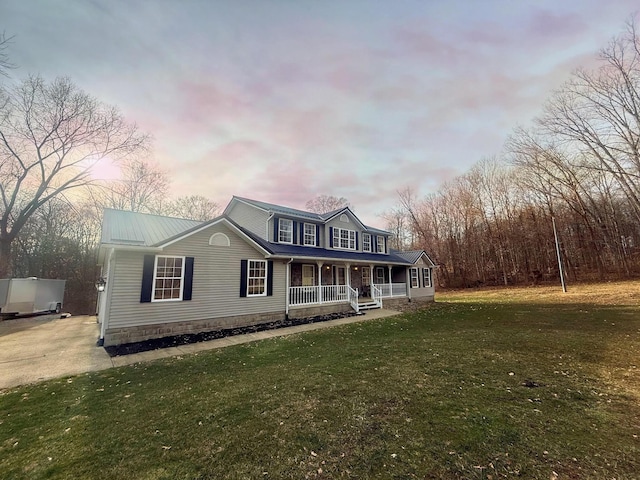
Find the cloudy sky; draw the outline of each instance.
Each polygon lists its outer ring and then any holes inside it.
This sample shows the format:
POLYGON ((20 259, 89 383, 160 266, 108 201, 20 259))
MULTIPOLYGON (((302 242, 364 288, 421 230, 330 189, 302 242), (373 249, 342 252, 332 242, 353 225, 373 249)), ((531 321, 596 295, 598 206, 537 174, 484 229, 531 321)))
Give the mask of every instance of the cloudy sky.
POLYGON ((594 65, 596 52, 624 28, 624 24, 640 7, 637 0, 502 0, 329 0, 325 1, 299 0, 156 0, 0 0, 0 31, 15 36, 9 53, 19 68, 11 73, 14 79, 36 72, 48 79, 64 75, 101 101, 118 106, 128 119, 153 136, 153 159, 170 173, 174 195, 201 194, 225 205, 233 194, 299 208, 317 194, 348 197, 359 217, 371 226, 385 226, 377 215, 397 204, 397 191, 410 186, 420 195, 436 191, 441 183, 462 173, 481 158, 498 154, 507 136, 517 124, 526 125, 537 114, 551 91, 565 81, 575 67, 594 65))

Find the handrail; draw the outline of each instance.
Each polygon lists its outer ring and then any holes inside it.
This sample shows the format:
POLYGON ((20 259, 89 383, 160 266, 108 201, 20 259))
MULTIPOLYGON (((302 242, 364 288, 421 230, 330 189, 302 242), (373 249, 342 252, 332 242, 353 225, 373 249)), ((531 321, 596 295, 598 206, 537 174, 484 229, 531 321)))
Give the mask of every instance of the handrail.
POLYGON ((380 308, 382 308, 382 290, 378 287, 376 285, 372 285, 371 291, 372 299, 377 305, 380 308))
POLYGON ((358 299, 359 295, 357 289, 354 289, 350 286, 348 286, 349 302, 351 306, 355 311, 357 314, 359 311, 359 306, 358 299))

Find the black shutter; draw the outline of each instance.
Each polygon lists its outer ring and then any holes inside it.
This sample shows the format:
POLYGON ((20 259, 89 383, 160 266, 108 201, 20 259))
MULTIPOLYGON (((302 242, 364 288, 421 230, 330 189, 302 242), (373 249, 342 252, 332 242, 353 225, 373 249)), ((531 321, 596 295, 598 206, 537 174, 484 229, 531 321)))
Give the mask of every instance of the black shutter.
POLYGON ((279 219, 278 217, 274 217, 273 219, 274 223, 274 233, 273 242, 276 243, 279 241, 279 219))
POLYGON ((371 236, 371 240, 370 242, 372 247, 372 251, 373 253, 377 253, 377 235, 373 235, 371 236))
POLYGON ((193 270, 194 272, 194 257, 185 257, 185 273, 184 278, 183 297, 183 301, 190 301, 192 298, 193 270))
POLYGON ((273 266, 274 262, 270 260, 267 263, 267 296, 272 296, 273 294, 273 266))
POLYGON ((316 225, 316 246, 320 247, 320 226, 318 225, 316 225))
POLYGON ((355 235, 355 249, 358 250, 359 250, 359 234, 356 230, 355 235))
POLYGON ((384 246, 384 250, 383 253, 388 253, 387 246, 387 237, 383 237, 384 246))
POLYGON ((241 260, 240 283, 240 297, 247 297, 247 280, 248 260, 241 260))
POLYGON ((298 244, 298 222, 293 221, 292 224, 292 243, 294 244, 298 244))
POLYGON ((143 266, 141 291, 140 302, 145 303, 151 302, 152 295, 153 289, 153 281, 155 262, 155 255, 144 255, 143 266))
POLYGON ((300 245, 305 245, 305 224, 306 223, 302 222, 300 224, 300 245))
POLYGON ((329 227, 329 242, 330 248, 333 248, 333 227, 329 227))

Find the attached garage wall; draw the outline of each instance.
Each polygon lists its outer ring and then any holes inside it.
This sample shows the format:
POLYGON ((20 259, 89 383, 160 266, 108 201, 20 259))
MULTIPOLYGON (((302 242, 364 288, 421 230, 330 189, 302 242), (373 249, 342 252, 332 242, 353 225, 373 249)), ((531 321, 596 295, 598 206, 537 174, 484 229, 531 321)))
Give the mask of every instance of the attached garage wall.
MULTIPOLYGON (((115 340, 115 333, 122 339, 124 330, 133 327, 149 327, 146 334, 153 338, 153 331, 168 325, 183 325, 185 331, 191 322, 209 330, 238 325, 244 325, 284 318, 286 297, 285 286, 286 265, 278 261, 273 261, 273 296, 240 297, 241 259, 263 260, 264 256, 224 224, 217 224, 176 243, 166 248, 161 254, 194 257, 192 300, 140 303, 144 252, 120 251, 115 252, 114 267, 115 280, 112 285, 110 311, 105 338, 105 345, 124 342, 115 340), (209 246, 209 238, 216 232, 224 233, 229 239, 230 246, 209 246), (213 319, 236 319, 232 322, 221 320, 216 323, 213 319)), ((165 328, 161 335, 156 332, 155 336, 174 334, 165 328)), ((134 330, 144 332, 144 328, 134 330)))

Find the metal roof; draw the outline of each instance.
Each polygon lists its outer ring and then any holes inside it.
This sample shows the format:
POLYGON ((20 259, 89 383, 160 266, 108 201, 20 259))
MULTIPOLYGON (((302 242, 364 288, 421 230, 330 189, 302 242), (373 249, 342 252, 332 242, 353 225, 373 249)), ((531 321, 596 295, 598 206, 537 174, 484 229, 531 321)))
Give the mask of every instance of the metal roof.
POLYGON ((192 220, 175 218, 129 211, 116 210, 108 208, 104 210, 102 228, 101 243, 137 246, 145 247, 152 246, 201 224, 203 222, 192 220))
POLYGON ((391 252, 398 256, 402 258, 409 263, 415 264, 424 254, 430 262, 435 266, 434 262, 431 259, 426 252, 422 250, 418 250, 402 252, 393 250, 391 252))
POLYGON ((291 208, 269 203, 250 199, 243 197, 234 196, 233 198, 265 210, 279 214, 306 219, 323 223, 341 213, 348 210, 368 232, 389 235, 390 232, 372 227, 367 226, 362 223, 349 207, 342 207, 342 208, 321 214, 291 208))

